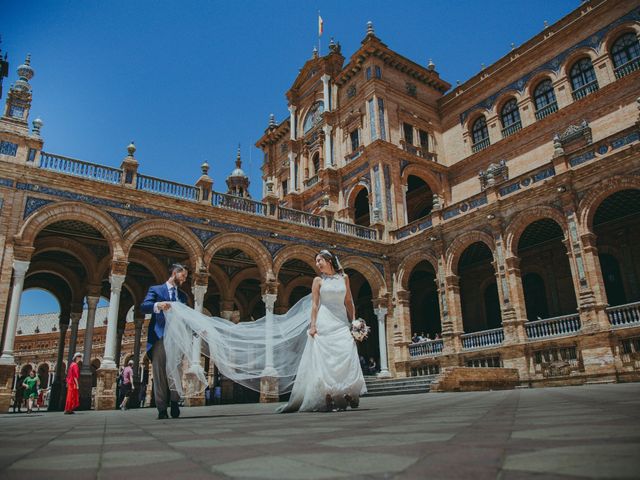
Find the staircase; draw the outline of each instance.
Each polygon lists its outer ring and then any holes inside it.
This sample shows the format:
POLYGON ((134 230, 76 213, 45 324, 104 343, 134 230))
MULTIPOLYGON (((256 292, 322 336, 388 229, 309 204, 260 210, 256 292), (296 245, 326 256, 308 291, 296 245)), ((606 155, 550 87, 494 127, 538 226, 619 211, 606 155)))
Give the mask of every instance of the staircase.
POLYGON ((426 375, 424 376, 410 377, 395 379, 381 379, 371 376, 365 376, 365 381, 368 391, 365 396, 376 396, 397 395, 421 393, 426 393, 430 391, 430 385, 437 375, 426 375))

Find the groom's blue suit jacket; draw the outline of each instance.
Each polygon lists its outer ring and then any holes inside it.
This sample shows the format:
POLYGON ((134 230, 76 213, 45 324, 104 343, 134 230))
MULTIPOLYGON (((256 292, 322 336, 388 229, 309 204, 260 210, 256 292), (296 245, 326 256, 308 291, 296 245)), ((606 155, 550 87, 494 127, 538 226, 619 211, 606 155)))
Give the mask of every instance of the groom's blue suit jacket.
MULTIPOLYGON (((144 300, 140 306, 141 313, 146 314, 151 314, 151 320, 148 329, 148 337, 146 350, 149 352, 156 341, 164 336, 165 320, 164 314, 162 311, 158 313, 154 313, 154 306, 156 302, 170 301, 170 295, 166 283, 150 287, 144 300)), ((187 303, 187 296, 181 291, 177 289, 177 298, 182 303, 187 303)))

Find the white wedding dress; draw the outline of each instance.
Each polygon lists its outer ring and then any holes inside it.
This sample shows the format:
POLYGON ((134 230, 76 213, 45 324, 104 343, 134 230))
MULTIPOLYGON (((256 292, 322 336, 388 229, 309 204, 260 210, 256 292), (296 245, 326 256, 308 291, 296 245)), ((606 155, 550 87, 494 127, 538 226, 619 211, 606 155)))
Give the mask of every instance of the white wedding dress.
POLYGON ((351 334, 345 306, 346 286, 344 276, 337 274, 332 276, 323 276, 320 292, 320 303, 316 321, 317 334, 314 338, 308 335, 312 304, 311 295, 304 297, 284 315, 273 315, 272 321, 265 317, 255 321, 236 324, 223 318, 206 316, 181 303, 173 303, 171 309, 166 312, 164 343, 167 361, 167 375, 171 389, 177 391, 180 396, 191 396, 204 390, 208 381, 199 363, 193 363, 202 338, 202 351, 210 357, 224 376, 253 390, 260 391, 261 378, 268 377, 277 379, 278 394, 291 393, 289 402, 277 410, 281 412, 308 411, 324 411, 328 409, 327 395, 331 396, 332 408, 347 408, 346 396, 350 397, 352 405, 357 403, 360 395, 365 393, 366 389, 355 342, 351 334), (190 381, 183 386, 183 372, 190 373, 190 381))
POLYGON ((330 407, 327 403, 327 395, 330 395, 334 406, 339 409, 345 409, 348 403, 344 396, 351 396, 351 403, 357 403, 360 396, 367 392, 355 342, 351 334, 344 302, 346 291, 345 279, 341 274, 331 276, 323 276, 320 292, 320 303, 317 315, 317 335, 313 337, 309 336, 304 349, 289 402, 277 411, 283 412, 306 411, 325 411, 330 407))

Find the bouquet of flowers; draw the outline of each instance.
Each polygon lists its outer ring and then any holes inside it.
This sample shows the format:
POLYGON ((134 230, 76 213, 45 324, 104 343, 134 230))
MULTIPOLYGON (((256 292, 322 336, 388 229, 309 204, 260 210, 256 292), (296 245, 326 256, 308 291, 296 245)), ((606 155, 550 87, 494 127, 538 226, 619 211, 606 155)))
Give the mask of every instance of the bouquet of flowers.
POLYGON ((367 326, 366 322, 362 318, 358 318, 353 320, 351 324, 351 333, 353 337, 356 341, 360 342, 364 341, 367 337, 372 327, 367 326))

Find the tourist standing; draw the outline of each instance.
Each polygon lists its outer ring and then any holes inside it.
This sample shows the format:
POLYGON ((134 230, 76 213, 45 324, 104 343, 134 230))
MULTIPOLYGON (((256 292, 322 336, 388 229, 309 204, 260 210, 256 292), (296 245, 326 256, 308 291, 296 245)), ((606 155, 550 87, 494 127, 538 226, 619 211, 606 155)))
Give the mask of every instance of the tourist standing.
POLYGON ((64 413, 67 414, 74 414, 80 403, 79 400, 79 384, 80 368, 79 364, 83 361, 83 355, 80 353, 75 353, 71 364, 68 370, 66 379, 67 389, 66 401, 64 413))
POLYGON ((23 396, 28 401, 27 409, 27 413, 32 413, 33 406, 36 401, 38 394, 38 389, 40 382, 39 378, 36 374, 35 370, 31 370, 28 377, 23 381, 23 387, 25 388, 23 396))

